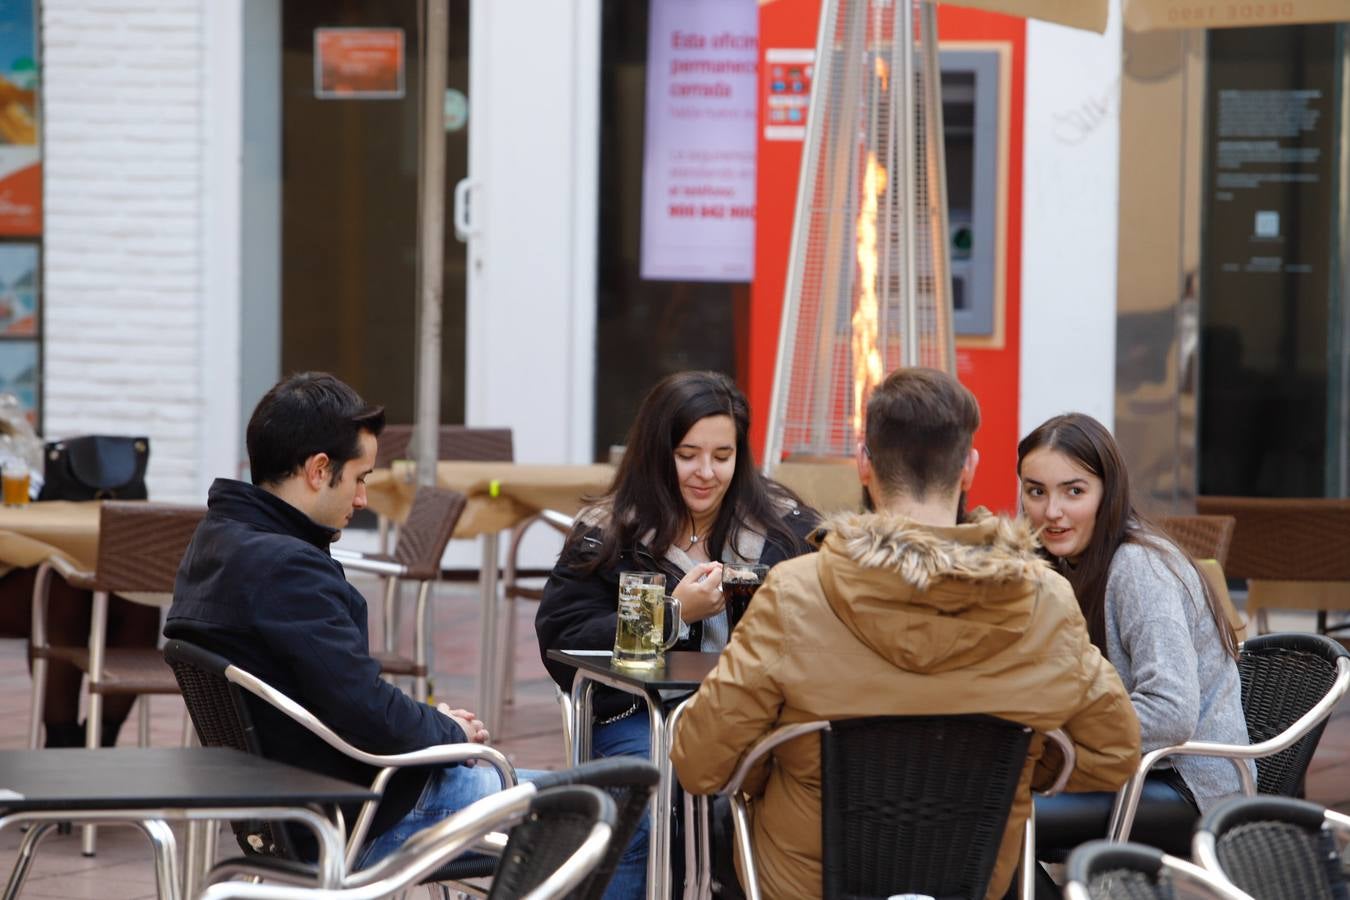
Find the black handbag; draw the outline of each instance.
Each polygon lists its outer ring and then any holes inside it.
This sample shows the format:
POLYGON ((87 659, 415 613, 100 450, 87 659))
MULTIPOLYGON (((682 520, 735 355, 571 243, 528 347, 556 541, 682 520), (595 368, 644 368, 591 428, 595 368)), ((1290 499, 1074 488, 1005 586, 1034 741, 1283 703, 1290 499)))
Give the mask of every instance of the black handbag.
POLYGON ((81 501, 104 499, 130 500, 147 498, 145 476, 149 452, 148 437, 135 437, 91 435, 46 443, 44 451, 44 481, 38 499, 81 501))

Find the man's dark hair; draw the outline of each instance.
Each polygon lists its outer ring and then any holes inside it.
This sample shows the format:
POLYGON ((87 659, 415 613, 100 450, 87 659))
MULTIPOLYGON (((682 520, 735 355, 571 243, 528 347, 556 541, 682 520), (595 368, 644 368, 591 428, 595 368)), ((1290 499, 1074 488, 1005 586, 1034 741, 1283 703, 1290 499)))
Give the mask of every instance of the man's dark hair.
POLYGON ((903 368, 892 372, 872 393, 866 408, 865 448, 883 491, 888 494, 902 492, 922 501, 932 491, 946 493, 958 487, 962 468, 972 445, 973 436, 980 423, 979 407, 974 395, 953 377, 938 370, 923 368, 903 368))
POLYGON ((325 453, 332 463, 331 486, 339 484, 345 463, 360 454, 360 433, 367 432, 378 437, 385 424, 384 407, 368 405, 353 388, 327 372, 306 372, 289 376, 273 387, 259 402, 252 414, 246 430, 246 443, 254 485, 277 484, 302 469, 306 460, 318 453, 325 453))

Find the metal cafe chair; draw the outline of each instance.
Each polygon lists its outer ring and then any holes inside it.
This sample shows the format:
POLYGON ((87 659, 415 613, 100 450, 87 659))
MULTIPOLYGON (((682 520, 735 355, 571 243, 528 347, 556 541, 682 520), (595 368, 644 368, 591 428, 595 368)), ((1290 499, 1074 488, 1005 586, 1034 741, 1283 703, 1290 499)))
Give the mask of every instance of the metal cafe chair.
MULTIPOLYGON (((394 755, 370 754, 349 744, 298 703, 255 676, 229 663, 226 659, 183 640, 169 640, 165 645, 163 653, 180 687, 202 746, 226 746, 260 756, 265 755, 249 702, 269 704, 344 755, 378 769, 370 790, 381 797, 391 778, 401 768, 412 766, 445 765, 478 759, 496 768, 506 788, 516 783, 515 770, 500 752, 484 745, 472 743, 453 744, 394 755)), ((256 861, 267 857, 294 863, 299 857, 285 830, 268 823, 234 823, 234 830, 241 849, 256 861)), ((379 799, 364 803, 350 831, 345 863, 350 868, 367 836, 379 799)), ((272 867, 277 872, 295 871, 293 866, 272 867)))
MULTIPOLYGON (((372 787, 379 794, 397 767, 483 758, 498 768, 505 786, 514 782, 514 771, 496 751, 477 744, 447 745, 388 758, 364 754, 342 741, 303 708, 220 657, 185 641, 171 640, 165 645, 165 656, 181 684, 191 717, 204 746, 225 746, 262 756, 261 744, 245 692, 274 705, 345 754, 383 768, 372 787)), ((602 790, 616 803, 613 841, 589 876, 571 893, 578 900, 600 900, 622 853, 646 812, 659 777, 657 769, 646 761, 620 758, 594 761, 575 768, 549 773, 527 786, 534 792, 562 786, 583 785, 602 790)), ((313 866, 302 864, 284 829, 265 822, 234 823, 237 840, 247 859, 225 862, 216 867, 217 874, 259 874, 265 877, 310 881, 316 876, 313 866)), ((494 877, 501 869, 496 859, 481 855, 451 860, 453 854, 437 856, 435 865, 405 859, 419 871, 416 881, 461 883, 470 878, 494 877)), ((354 863, 374 813, 376 801, 363 808, 348 839, 347 865, 354 863)), ((358 872, 364 878, 382 878, 358 872)))
MULTIPOLYGON (((741 787, 748 774, 777 745, 819 731, 822 761, 823 895, 827 897, 882 896, 908 891, 953 898, 984 898, 1035 731, 1018 723, 983 715, 948 716, 882 716, 794 724, 777 729, 752 747, 720 794, 731 800, 734 838, 748 900, 761 898, 748 811, 741 787)), ((1031 897, 1035 842, 1034 807, 1024 829, 1019 895, 1031 897)), ((1060 747, 1065 762, 1048 795, 1064 789, 1076 760, 1073 744, 1058 730, 1045 734, 1060 747)))
MULTIPOLYGON (((541 791, 567 785, 584 785, 602 790, 615 802, 616 814, 611 842, 603 857, 589 876, 570 891, 569 900, 601 900, 635 831, 650 809, 649 800, 659 781, 659 770, 649 762, 629 757, 617 757, 590 761, 579 766, 543 774, 531 783, 534 788, 541 791)), ((467 880, 496 876, 497 862, 480 855, 449 862, 422 879, 426 883, 449 883, 470 892, 473 886, 466 884, 467 880)))
POLYGON ((373 653, 385 674, 413 677, 413 697, 422 703, 428 699, 429 652, 431 637, 429 605, 430 589, 440 573, 440 560, 467 503, 463 495, 447 489, 426 486, 418 488, 406 523, 400 528, 393 555, 365 554, 333 549, 331 554, 347 570, 375 574, 385 579, 383 609, 384 650, 373 653), (412 652, 408 655, 396 652, 398 625, 397 607, 400 581, 414 581, 418 584, 412 652))
MULTIPOLYGON (((79 570, 57 556, 40 565, 34 584, 30 644, 32 659, 32 692, 29 728, 29 749, 39 748, 48 664, 51 660, 65 661, 85 673, 87 698, 85 747, 99 747, 104 696, 132 694, 138 697, 141 745, 148 744, 148 694, 178 694, 178 687, 157 648, 108 648, 106 644, 109 596, 114 593, 137 602, 155 602, 138 594, 171 594, 179 564, 206 509, 144 501, 104 501, 100 509, 98 550, 94 572, 79 570), (47 634, 47 605, 49 580, 54 571, 72 586, 93 591, 89 638, 86 647, 49 645, 47 634)), ((95 825, 83 828, 83 851, 86 856, 95 854, 95 825)))
POLYGON ((1203 868, 1260 900, 1332 900, 1350 895, 1350 885, 1341 854, 1350 839, 1350 817, 1309 802, 1283 797, 1254 797, 1228 800, 1206 813, 1199 822, 1192 843, 1193 858, 1203 868))
POLYGON ((1321 635, 1293 633, 1262 635, 1242 643, 1238 665, 1241 680, 1242 702, 1251 744, 1244 746, 1194 741, 1145 753, 1136 772, 1117 795, 1108 834, 1115 841, 1129 840, 1146 776, 1159 762, 1180 755, 1210 756, 1229 759, 1237 769, 1245 794, 1294 795, 1299 788, 1331 712, 1350 687, 1350 653, 1336 641, 1321 635), (1244 761, 1254 759, 1258 776, 1253 780, 1244 761))
POLYGON ((1175 897, 1187 897, 1196 900, 1255 900, 1222 878, 1190 862, 1145 845, 1098 840, 1085 843, 1071 852, 1066 865, 1065 900, 1171 900, 1175 897))
MULTIPOLYGON (((510 829, 488 897, 504 900, 527 897, 540 900, 569 896, 592 875, 612 845, 616 816, 614 801, 603 790, 583 785, 557 786, 540 790, 533 784, 523 784, 482 799, 440 823, 412 836, 402 847, 376 865, 347 877, 341 889, 327 890, 301 886, 220 881, 208 887, 201 895, 202 900, 259 900, 372 900, 395 895, 420 882, 425 882, 441 866, 503 830, 510 829)), ((220 877, 236 873, 220 871, 220 877)))

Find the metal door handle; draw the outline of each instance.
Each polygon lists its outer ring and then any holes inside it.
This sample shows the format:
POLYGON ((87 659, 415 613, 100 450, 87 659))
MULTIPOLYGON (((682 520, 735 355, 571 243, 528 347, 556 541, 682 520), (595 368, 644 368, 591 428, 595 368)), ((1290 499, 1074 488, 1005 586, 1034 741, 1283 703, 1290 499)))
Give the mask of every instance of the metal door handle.
POLYGON ((470 178, 465 177, 456 184, 453 194, 453 225, 456 238, 463 243, 478 234, 477 225, 471 220, 470 211, 470 193, 478 184, 470 178))

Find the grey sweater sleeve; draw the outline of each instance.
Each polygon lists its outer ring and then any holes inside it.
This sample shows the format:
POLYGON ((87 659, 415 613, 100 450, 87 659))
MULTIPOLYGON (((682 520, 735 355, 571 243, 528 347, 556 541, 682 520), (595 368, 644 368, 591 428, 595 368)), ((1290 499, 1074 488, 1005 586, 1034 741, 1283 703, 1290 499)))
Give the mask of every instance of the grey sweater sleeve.
POLYGON ((1134 706, 1141 726, 1141 743, 1144 751, 1180 744, 1194 737, 1200 717, 1201 698, 1196 651, 1192 641, 1187 607, 1194 603, 1181 579, 1174 574, 1156 552, 1138 545, 1128 544, 1120 546, 1110 568, 1106 593, 1106 613, 1108 621, 1108 655, 1119 671, 1134 706))

